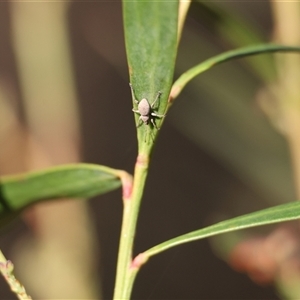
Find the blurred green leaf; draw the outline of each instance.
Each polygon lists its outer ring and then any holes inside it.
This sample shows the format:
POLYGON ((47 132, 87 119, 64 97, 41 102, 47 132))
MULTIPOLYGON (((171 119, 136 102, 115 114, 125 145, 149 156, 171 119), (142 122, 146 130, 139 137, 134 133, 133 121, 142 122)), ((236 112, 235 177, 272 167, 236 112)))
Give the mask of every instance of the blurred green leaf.
MULTIPOLYGON (((269 41, 269 35, 264 34, 264 30, 259 23, 247 18, 248 17, 232 7, 211 1, 202 2, 198 0, 193 2, 190 12, 191 16, 206 27, 212 29, 214 37, 219 36, 227 41, 234 48, 242 47, 246 45, 252 45, 265 43, 269 41)), ((268 80, 274 78, 275 68, 273 57, 265 55, 267 56, 257 56, 245 59, 245 61, 255 73, 259 77, 264 80, 268 80)))
MULTIPOLYGON (((158 92, 162 92, 160 99, 159 114, 164 114, 166 109, 169 94, 173 78, 174 68, 177 49, 177 41, 178 1, 123 1, 124 26, 127 56, 130 76, 130 81, 133 86, 137 101, 145 98, 152 104, 158 92)), ((144 134, 147 134, 144 125, 139 127, 138 133, 140 149, 146 145, 144 134)), ((157 118, 157 126, 160 126, 161 120, 157 118)), ((138 125, 138 114, 135 114, 136 122, 138 125)), ((152 135, 156 133, 156 130, 152 130, 152 135)))
MULTIPOLYGON (((244 68, 240 60, 234 60, 224 64, 220 64, 217 68, 213 68, 203 76, 196 77, 187 85, 182 94, 168 115, 168 119, 179 131, 200 148, 210 154, 230 172, 235 175, 270 205, 288 202, 296 197, 294 188, 290 160, 290 154, 284 137, 277 132, 259 109, 260 101, 255 95, 256 91, 261 87, 262 83, 244 68)), ((217 57, 216 48, 190 30, 186 30, 180 52, 189 54, 178 58, 177 62, 178 74, 182 74, 192 66, 196 65, 199 60, 205 62, 212 52, 217 57)), ((250 206, 253 211, 258 208, 255 201, 250 203, 246 198, 239 197, 235 200, 240 204, 234 207, 250 206)), ((270 99, 270 104, 274 104, 275 110, 277 102, 270 99)), ((260 56, 267 57, 268 53, 260 56)), ((281 53, 275 55, 286 55, 281 53)))
POLYGON ((46 170, 21 174, 12 176, 3 176, 0 180, 1 191, 0 202, 0 221, 14 213, 19 211, 32 204, 48 199, 54 199, 66 197, 79 198, 85 198, 103 194, 118 188, 122 185, 119 177, 120 171, 99 165, 85 164, 74 164, 55 167, 46 170))
POLYGON ((178 78, 173 85, 171 95, 172 100, 177 97, 185 86, 188 83, 194 78, 200 74, 208 70, 217 65, 231 60, 249 56, 267 53, 276 52, 300 52, 300 47, 289 46, 269 44, 264 44, 260 45, 257 45, 245 47, 238 49, 225 52, 221 54, 208 59, 192 68, 187 71, 178 78))
POLYGON ((276 223, 298 219, 300 218, 300 202, 298 201, 273 207, 248 214, 220 222, 214 225, 182 235, 162 243, 144 252, 143 255, 146 257, 150 257, 173 247, 186 243, 216 235, 237 230, 264 225, 276 223))

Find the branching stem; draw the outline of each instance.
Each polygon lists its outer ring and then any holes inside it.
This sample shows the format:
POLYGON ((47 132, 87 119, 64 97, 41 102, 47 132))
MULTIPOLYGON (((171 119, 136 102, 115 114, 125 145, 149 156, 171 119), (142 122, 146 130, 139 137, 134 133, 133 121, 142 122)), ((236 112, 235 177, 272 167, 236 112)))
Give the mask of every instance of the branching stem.
POLYGON ((123 199, 124 208, 123 209, 123 217, 118 257, 116 281, 114 295, 114 300, 125 300, 130 298, 134 279, 139 267, 133 264, 132 257, 136 227, 140 205, 142 197, 148 170, 149 156, 141 153, 137 158, 134 175, 133 188, 131 196, 127 199, 123 199))

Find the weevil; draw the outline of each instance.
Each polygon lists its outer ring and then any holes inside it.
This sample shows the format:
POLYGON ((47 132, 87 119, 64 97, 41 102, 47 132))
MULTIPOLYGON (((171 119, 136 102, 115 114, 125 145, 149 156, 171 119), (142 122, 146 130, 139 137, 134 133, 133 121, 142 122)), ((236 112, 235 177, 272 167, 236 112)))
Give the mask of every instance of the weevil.
POLYGON ((140 115, 139 119, 139 123, 137 127, 141 126, 143 124, 147 125, 152 124, 158 131, 159 129, 155 122, 155 118, 161 118, 165 117, 165 115, 159 114, 155 111, 155 107, 154 109, 156 103, 159 99, 162 93, 163 92, 158 92, 156 97, 152 104, 150 104, 148 100, 144 98, 139 101, 135 98, 134 90, 131 84, 129 84, 131 89, 133 99, 138 105, 137 109, 132 108, 132 111, 140 115))

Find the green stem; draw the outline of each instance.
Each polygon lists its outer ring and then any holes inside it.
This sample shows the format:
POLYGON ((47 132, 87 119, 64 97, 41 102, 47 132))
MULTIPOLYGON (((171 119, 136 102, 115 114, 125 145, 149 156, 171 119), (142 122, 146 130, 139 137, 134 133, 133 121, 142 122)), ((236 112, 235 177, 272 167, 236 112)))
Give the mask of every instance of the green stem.
POLYGON ((129 299, 131 292, 136 271, 136 268, 133 266, 132 257, 133 246, 139 210, 144 188, 148 172, 148 168, 149 158, 148 154, 139 154, 137 160, 135 167, 133 187, 132 193, 130 197, 124 200, 123 218, 122 225, 118 257, 116 281, 115 285, 114 298, 112 299, 118 300, 123 299, 121 300, 129 299))

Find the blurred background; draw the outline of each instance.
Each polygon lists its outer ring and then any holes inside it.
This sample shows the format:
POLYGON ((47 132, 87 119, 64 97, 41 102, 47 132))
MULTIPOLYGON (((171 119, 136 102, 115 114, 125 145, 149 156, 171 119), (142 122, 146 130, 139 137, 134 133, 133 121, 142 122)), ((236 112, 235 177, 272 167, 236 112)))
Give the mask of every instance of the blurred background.
MULTIPOLYGON (((140 216, 135 248, 136 254, 162 241, 225 219, 300 198, 300 148, 298 137, 300 133, 299 72, 300 61, 297 54, 276 54, 259 56, 227 63, 213 69, 193 80, 175 102, 160 133, 154 153, 140 216)), ((132 172, 135 160, 137 147, 123 34, 121 2, 44 2, 0 2, 0 169, 2 175, 43 168, 53 165, 80 161, 100 164, 132 172)), ((64 200, 42 204, 29 209, 15 222, 1 231, 0 240, 1 250, 15 265, 15 274, 33 298, 48 299, 112 299, 122 209, 121 192, 117 191, 88 201, 64 200)), ((299 257, 299 227, 297 221, 224 235, 208 240, 204 240, 181 246, 154 257, 142 268, 135 285, 132 299, 299 299, 300 262, 299 257)), ((179 50, 175 77, 207 58, 233 48, 266 42, 274 42, 292 45, 300 45, 300 3, 268 1, 244 2, 208 2, 194 1, 190 7, 179 50)), ((0 283, 0 299, 15 299, 2 277, 0 283)))

